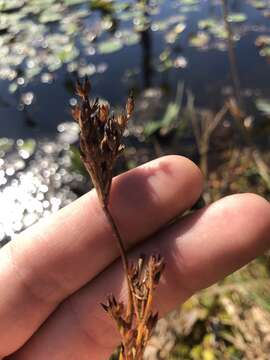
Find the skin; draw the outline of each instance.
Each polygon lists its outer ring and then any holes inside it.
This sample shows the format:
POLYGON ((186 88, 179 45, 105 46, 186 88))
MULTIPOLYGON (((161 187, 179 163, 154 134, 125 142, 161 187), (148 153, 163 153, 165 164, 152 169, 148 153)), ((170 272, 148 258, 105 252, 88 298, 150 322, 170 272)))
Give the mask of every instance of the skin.
MULTIPOLYGON (((91 191, 64 209, 28 229, 0 250, 0 358, 16 360, 82 360, 86 359, 99 360, 107 359, 119 341, 113 322, 99 305, 104 302, 107 294, 112 293, 119 299, 126 300, 127 291, 114 237, 98 202, 95 192, 91 191)), ((140 254, 159 253, 165 257, 166 267, 161 283, 156 293, 156 306, 162 316, 198 291, 211 285, 266 251, 270 246, 270 205, 265 199, 253 194, 240 194, 227 197, 205 208, 183 217, 169 226, 165 226, 169 221, 182 214, 194 204, 201 194, 203 183, 200 171, 190 160, 179 156, 168 156, 153 161, 119 176, 113 182, 111 197, 111 209, 132 259, 140 254)))

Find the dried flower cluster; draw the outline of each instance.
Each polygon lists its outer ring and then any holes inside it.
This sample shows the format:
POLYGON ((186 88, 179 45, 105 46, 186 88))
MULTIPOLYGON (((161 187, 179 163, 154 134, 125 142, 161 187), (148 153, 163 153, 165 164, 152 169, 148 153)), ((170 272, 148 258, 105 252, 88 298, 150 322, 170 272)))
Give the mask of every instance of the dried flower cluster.
POLYGON ((80 137, 81 157, 92 179, 104 212, 111 226, 119 248, 127 282, 129 298, 126 307, 122 302, 118 302, 113 295, 109 295, 107 303, 102 305, 115 321, 121 338, 120 360, 141 360, 146 346, 158 319, 158 314, 152 312, 153 294, 159 282, 164 266, 164 261, 162 257, 153 255, 146 262, 142 255, 137 262, 129 263, 127 257, 125 248, 117 226, 109 210, 109 198, 113 173, 113 168, 117 158, 124 148, 122 144, 122 135, 134 108, 134 102, 133 97, 129 95, 126 105, 125 111, 117 115, 111 113, 109 104, 100 102, 97 98, 92 104, 89 99, 90 83, 86 78, 83 84, 77 83, 76 89, 81 101, 79 105, 73 109, 73 116, 80 126, 80 137))
POLYGON ((153 293, 158 285, 164 266, 164 260, 159 256, 151 255, 146 265, 143 255, 138 259, 137 263, 133 263, 129 268, 129 275, 131 284, 132 302, 125 310, 123 303, 117 302, 113 295, 109 296, 107 305, 103 305, 104 309, 108 312, 115 321, 117 325, 122 341, 120 353, 120 359, 131 360, 135 359, 137 360, 142 359, 145 348, 151 336, 158 319, 158 313, 152 313, 153 293))
POLYGON ((80 106, 76 106, 72 111, 73 117, 79 124, 81 130, 80 139, 81 156, 83 161, 97 191, 99 198, 105 206, 108 204, 109 195, 115 162, 119 154, 123 151, 124 147, 121 143, 123 133, 128 121, 132 114, 134 106, 133 96, 129 96, 126 106, 125 112, 117 115, 111 114, 109 104, 104 102, 102 103, 97 99, 91 104, 88 96, 91 88, 89 80, 86 78, 83 84, 77 83, 76 89, 77 93, 82 99, 80 106))

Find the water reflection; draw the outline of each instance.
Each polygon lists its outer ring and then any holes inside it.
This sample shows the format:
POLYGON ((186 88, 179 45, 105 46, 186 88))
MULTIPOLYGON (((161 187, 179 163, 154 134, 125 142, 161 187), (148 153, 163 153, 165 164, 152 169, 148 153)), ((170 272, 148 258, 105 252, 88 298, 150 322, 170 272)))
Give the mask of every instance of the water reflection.
POLYGON ((142 17, 143 17, 144 26, 140 32, 140 41, 142 49, 142 71, 144 83, 143 84, 144 88, 147 88, 151 86, 152 70, 152 43, 151 26, 150 15, 148 10, 149 2, 150 1, 146 1, 143 5, 142 17))
POLYGON ((75 124, 64 123, 59 126, 60 135, 53 141, 44 141, 37 143, 33 140, 24 141, 20 139, 15 143, 7 139, 2 142, 2 151, 6 153, 0 163, 1 167, 0 174, 0 201, 1 205, 0 220, 0 246, 17 233, 36 222, 40 218, 55 212, 73 200, 87 189, 85 178, 79 173, 75 172, 71 164, 70 149, 70 144, 77 141, 78 137, 78 130, 75 124))

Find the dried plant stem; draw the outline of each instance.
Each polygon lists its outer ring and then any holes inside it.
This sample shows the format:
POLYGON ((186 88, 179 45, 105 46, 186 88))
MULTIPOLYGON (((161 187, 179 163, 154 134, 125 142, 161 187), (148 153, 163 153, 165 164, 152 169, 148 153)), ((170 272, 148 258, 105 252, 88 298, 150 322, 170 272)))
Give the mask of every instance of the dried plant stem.
POLYGON ((137 346, 137 348, 142 341, 142 339, 144 334, 144 330, 148 315, 151 311, 153 299, 153 292, 154 288, 152 279, 153 279, 152 269, 150 267, 149 271, 150 270, 149 278, 151 279, 150 284, 148 291, 147 298, 147 302, 145 307, 143 310, 143 317, 140 322, 138 328, 138 332, 136 342, 137 346))
POLYGON ((127 318, 131 317, 132 311, 132 305, 133 301, 132 296, 132 286, 128 270, 129 269, 127 256, 123 241, 115 221, 109 209, 109 206, 103 203, 103 204, 102 208, 107 219, 112 229, 114 235, 117 241, 118 248, 120 253, 122 264, 126 279, 128 288, 128 301, 127 318))
POLYGON ((141 256, 137 261, 129 263, 124 243, 109 207, 109 202, 114 163, 125 147, 121 142, 126 125, 133 112, 134 102, 132 94, 128 97, 124 111, 116 115, 110 111, 110 105, 97 99, 91 102, 89 96, 91 86, 87 78, 83 84, 77 83, 76 90, 81 99, 80 104, 73 109, 73 116, 80 126, 80 141, 81 157, 91 177, 104 213, 111 227, 119 249, 128 289, 128 299, 126 307, 122 302, 117 301, 113 295, 108 295, 107 304, 102 304, 103 308, 114 319, 121 338, 120 360, 142 360, 145 348, 158 319, 158 314, 152 312, 153 293, 158 284, 164 268, 164 259, 158 255, 151 255, 147 262, 141 256))
POLYGON ((127 272, 128 268, 128 263, 127 256, 125 252, 125 248, 120 233, 114 220, 113 216, 112 216, 108 206, 104 205, 103 206, 103 210, 109 223, 110 224, 113 231, 114 235, 117 240, 117 242, 120 253, 123 266, 125 272, 127 272))

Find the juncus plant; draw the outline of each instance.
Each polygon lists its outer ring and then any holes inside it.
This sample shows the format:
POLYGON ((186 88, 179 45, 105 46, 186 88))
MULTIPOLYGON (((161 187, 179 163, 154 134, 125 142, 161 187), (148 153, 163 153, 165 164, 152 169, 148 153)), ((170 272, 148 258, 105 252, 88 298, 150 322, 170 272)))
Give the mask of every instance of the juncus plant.
POLYGON ((161 275, 164 269, 164 259, 159 255, 152 255, 147 259, 142 254, 137 261, 129 261, 122 237, 110 209, 110 193, 114 167, 117 159, 124 149, 122 142, 123 133, 134 110, 134 100, 132 94, 128 97, 124 111, 117 114, 112 112, 109 103, 96 99, 92 101, 88 98, 91 88, 90 81, 86 78, 83 83, 77 82, 76 89, 77 94, 80 98, 80 103, 72 111, 74 119, 78 122, 80 129, 80 140, 81 158, 92 180, 103 210, 115 236, 119 248, 128 288, 128 304, 120 303, 112 294, 108 296, 107 302, 102 305, 115 322, 121 338, 121 343, 119 360, 141 360, 146 346, 150 338, 158 319, 158 313, 152 311, 153 297, 154 291, 158 285, 161 275))

